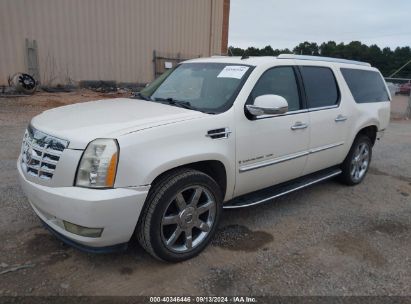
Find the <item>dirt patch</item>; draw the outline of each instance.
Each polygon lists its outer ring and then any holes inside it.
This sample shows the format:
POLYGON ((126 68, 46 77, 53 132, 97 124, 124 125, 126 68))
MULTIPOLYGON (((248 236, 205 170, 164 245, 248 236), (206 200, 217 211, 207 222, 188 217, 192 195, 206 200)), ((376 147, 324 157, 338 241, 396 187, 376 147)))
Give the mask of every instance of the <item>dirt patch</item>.
POLYGON ((132 268, 128 267, 123 267, 119 269, 119 273, 122 275, 129 275, 133 274, 134 270, 132 268))
POLYGON ((29 240, 26 244, 26 250, 33 253, 37 254, 47 254, 51 252, 59 250, 59 251, 68 249, 68 246, 61 242, 56 239, 52 234, 48 233, 36 233, 33 238, 29 240))
POLYGON ((50 108, 59 107, 67 104, 61 101, 55 100, 48 100, 38 106, 42 106, 50 108))
POLYGON ((35 233, 34 237, 24 243, 24 248, 23 252, 30 253, 33 260, 40 264, 50 266, 63 261, 70 258, 70 247, 66 245, 57 239, 52 235, 46 232, 44 233, 35 233))
POLYGON ((410 184, 402 184, 404 185, 399 185, 397 188, 397 192, 404 197, 409 197, 411 194, 411 189, 410 184))
POLYGON ((226 294, 234 289, 235 284, 242 281, 243 276, 239 270, 233 269, 226 267, 222 268, 212 268, 206 279, 200 280, 201 286, 205 289, 207 293, 210 293, 218 295, 222 295, 226 294))
POLYGON ((358 260, 368 262, 374 266, 378 267, 382 267, 386 264, 386 260, 383 256, 378 250, 371 246, 367 239, 356 236, 347 233, 343 233, 338 235, 333 239, 332 238, 331 244, 336 248, 344 255, 350 256, 358 260))
POLYGON ((370 227, 370 231, 373 231, 390 235, 394 236, 408 232, 411 230, 411 225, 397 221, 393 220, 381 220, 379 221, 375 221, 371 223, 370 227))
POLYGON ((222 228, 218 230, 212 242, 212 245, 231 250, 236 251, 248 251, 246 252, 256 251, 265 245, 273 240, 273 236, 267 232, 261 231, 252 231, 245 226, 237 225, 230 225, 222 228))
POLYGON ((368 173, 375 175, 381 176, 385 176, 394 178, 401 181, 408 182, 411 186, 411 178, 399 175, 394 175, 384 172, 372 167, 370 167, 368 171, 368 173))

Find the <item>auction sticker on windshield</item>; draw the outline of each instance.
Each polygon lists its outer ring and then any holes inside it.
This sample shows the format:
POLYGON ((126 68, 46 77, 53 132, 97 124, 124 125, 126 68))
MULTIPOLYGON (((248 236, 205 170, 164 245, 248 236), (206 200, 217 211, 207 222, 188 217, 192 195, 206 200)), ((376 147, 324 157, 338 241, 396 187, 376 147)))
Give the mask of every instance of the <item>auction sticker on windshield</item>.
POLYGON ((250 68, 246 66, 236 66, 232 65, 234 66, 227 66, 221 71, 217 77, 218 78, 232 78, 241 79, 246 72, 250 68))

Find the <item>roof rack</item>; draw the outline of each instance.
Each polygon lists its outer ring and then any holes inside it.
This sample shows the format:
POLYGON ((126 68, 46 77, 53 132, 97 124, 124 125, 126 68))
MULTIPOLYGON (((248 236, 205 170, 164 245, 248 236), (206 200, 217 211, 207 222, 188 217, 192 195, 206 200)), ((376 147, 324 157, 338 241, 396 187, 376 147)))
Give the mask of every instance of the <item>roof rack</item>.
POLYGON ((365 66, 371 67, 371 64, 364 62, 349 60, 344 59, 327 57, 315 56, 303 55, 285 54, 281 54, 276 58, 281 59, 293 59, 300 60, 319 61, 332 62, 350 64, 365 66))

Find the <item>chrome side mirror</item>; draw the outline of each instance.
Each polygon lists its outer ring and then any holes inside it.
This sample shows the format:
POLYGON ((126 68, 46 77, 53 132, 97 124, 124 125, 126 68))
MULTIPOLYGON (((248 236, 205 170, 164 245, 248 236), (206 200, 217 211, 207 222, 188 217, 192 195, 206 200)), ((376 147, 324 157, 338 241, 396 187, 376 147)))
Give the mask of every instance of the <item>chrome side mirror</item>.
POLYGON ((278 95, 262 95, 255 98, 253 105, 246 105, 246 108, 249 113, 254 116, 269 115, 276 115, 283 114, 288 112, 288 104, 287 100, 283 97, 278 95))

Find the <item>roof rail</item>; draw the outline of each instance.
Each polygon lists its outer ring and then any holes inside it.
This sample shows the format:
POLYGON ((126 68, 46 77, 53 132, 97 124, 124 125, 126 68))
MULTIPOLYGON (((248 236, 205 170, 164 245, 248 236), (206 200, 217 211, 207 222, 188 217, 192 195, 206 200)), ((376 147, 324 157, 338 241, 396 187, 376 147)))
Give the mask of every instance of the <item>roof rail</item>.
POLYGON ((332 62, 350 64, 365 66, 371 67, 371 64, 364 62, 349 60, 344 59, 327 57, 315 56, 303 55, 285 54, 281 54, 276 58, 281 59, 293 59, 300 60, 319 61, 332 62))

